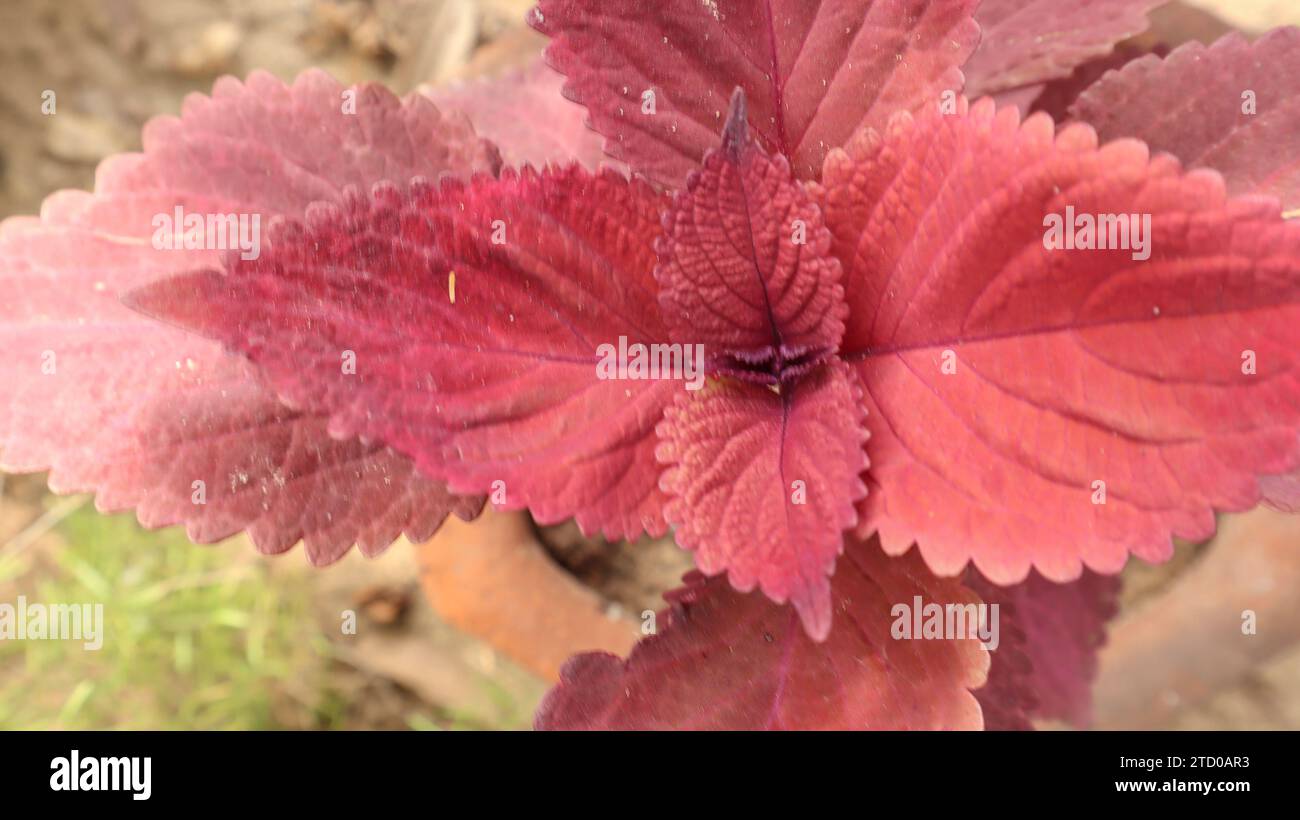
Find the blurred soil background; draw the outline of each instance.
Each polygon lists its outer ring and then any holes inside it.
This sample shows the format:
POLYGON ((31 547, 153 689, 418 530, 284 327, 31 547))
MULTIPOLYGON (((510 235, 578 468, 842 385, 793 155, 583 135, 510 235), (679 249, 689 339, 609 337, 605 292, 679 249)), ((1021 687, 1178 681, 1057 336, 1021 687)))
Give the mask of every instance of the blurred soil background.
MULTIPOLYGON (((194 547, 178 528, 147 533, 128 515, 100 516, 85 496, 56 497, 46 491, 43 476, 0 476, 0 601, 103 601, 110 640, 96 653, 69 642, 0 642, 0 728, 525 728, 547 684, 486 644, 441 621, 420 592, 414 547, 402 541, 375 561, 353 554, 327 570, 311 570, 298 549, 280 558, 261 558, 241 536, 216 546, 194 547), (356 635, 342 634, 341 621, 346 611, 356 612, 356 635)), ((532 0, 0 0, 0 216, 37 212, 45 195, 62 188, 91 188, 96 164, 109 154, 139 149, 140 127, 153 114, 175 114, 187 93, 209 91, 215 77, 262 68, 288 80, 307 67, 324 67, 346 82, 380 81, 402 95, 419 85, 494 74, 534 60, 544 41, 521 22, 532 0), (42 116, 41 95, 46 88, 57 92, 58 115, 42 116)), ((1300 648, 1294 647, 1253 668, 1235 685, 1186 707, 1171 699, 1164 725, 1189 728, 1300 728, 1300 648)), ((650 606, 686 564, 667 543, 618 547, 588 541, 570 525, 546 530, 550 552, 568 571, 597 586, 630 614, 650 606)), ((1133 566, 1127 574, 1120 618, 1130 617, 1201 560, 1202 547, 1183 545, 1172 563, 1156 568, 1133 566)), ((1192 3, 1249 32, 1300 21, 1296 0, 1196 0, 1192 3)))

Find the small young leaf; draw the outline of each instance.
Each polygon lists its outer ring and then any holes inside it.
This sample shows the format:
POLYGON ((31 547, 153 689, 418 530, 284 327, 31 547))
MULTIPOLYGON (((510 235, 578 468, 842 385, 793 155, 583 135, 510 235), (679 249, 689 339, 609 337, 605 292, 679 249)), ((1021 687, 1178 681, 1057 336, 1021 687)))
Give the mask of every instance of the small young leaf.
POLYGON ((709 575, 725 571, 734 587, 745 592, 757 586, 776 602, 791 601, 814 640, 824 640, 830 630, 832 613, 829 576, 842 549, 844 530, 858 522, 854 506, 867 490, 860 476, 867 466, 861 392, 848 366, 834 361, 783 387, 779 394, 762 386, 732 380, 713 382, 697 394, 681 397, 660 426, 658 458, 669 466, 660 485, 674 497, 665 511, 681 546, 696 551, 697 566, 709 575))
POLYGON ((748 134, 743 91, 736 90, 720 148, 711 151, 663 219, 667 234, 658 242, 660 303, 677 341, 704 344, 713 368, 748 371, 762 364, 769 376, 783 372, 789 364, 807 366, 834 352, 839 343, 847 310, 839 283, 840 263, 829 254, 830 238, 817 207, 791 173, 783 156, 770 157, 748 134))

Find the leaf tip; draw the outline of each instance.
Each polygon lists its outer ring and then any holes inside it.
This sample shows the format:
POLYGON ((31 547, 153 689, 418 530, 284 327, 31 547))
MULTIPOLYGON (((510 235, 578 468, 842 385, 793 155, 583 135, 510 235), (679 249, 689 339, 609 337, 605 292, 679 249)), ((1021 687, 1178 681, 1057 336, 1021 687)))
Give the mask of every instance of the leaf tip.
POLYGON ((790 603, 794 608, 809 638, 816 643, 824 643, 829 636, 833 619, 829 578, 823 577, 809 589, 798 592, 791 596, 790 603))
POLYGON ((722 137, 722 148, 730 158, 738 158, 748 140, 747 105, 744 91, 741 87, 737 86, 732 93, 727 120, 724 126, 722 137))

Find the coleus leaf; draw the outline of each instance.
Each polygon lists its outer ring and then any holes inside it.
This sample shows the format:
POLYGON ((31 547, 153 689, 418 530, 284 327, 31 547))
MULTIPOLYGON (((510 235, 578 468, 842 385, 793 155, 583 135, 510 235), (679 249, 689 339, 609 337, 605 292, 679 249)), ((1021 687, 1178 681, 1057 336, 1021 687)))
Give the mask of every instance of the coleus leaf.
POLYGON ((193 541, 215 541, 247 528, 261 550, 280 553, 302 538, 313 563, 334 561, 355 541, 367 552, 380 550, 402 533, 426 539, 450 511, 470 518, 482 499, 456 499, 442 486, 416 474, 409 460, 380 445, 331 438, 326 418, 285 408, 245 359, 224 353, 217 344, 157 324, 121 305, 123 292, 178 272, 218 263, 220 251, 160 248, 153 243, 159 214, 235 214, 265 220, 276 214, 301 214, 309 203, 364 181, 494 169, 497 155, 461 121, 447 119, 421 97, 402 102, 376 85, 345 89, 322 72, 307 72, 290 87, 264 73, 216 82, 212 97, 190 96, 180 118, 159 117, 145 126, 143 154, 112 157, 99 167, 95 193, 61 192, 47 199, 40 218, 11 218, 0 227, 0 285, 7 295, 0 309, 0 370, 8 392, 0 403, 0 465, 12 471, 50 470, 50 485, 61 492, 93 491, 100 510, 135 509, 148 527, 184 523, 193 541), (349 92, 356 114, 344 113, 349 92))
POLYGON ((610 170, 595 176, 573 165, 479 177, 472 182, 414 183, 406 192, 388 184, 310 211, 305 221, 282 224, 258 260, 228 259, 226 272, 211 270, 158 283, 132 295, 134 306, 215 338, 250 357, 291 405, 330 416, 332 432, 385 443, 410 456, 425 474, 447 481, 453 492, 493 492, 493 503, 508 508, 529 507, 544 524, 575 516, 582 529, 619 539, 664 532, 653 429, 682 382, 602 379, 597 368, 601 344, 651 345, 665 341, 668 333, 654 308, 653 246, 664 201, 642 181, 631 182, 610 170), (340 356, 355 354, 355 374, 340 370, 340 356))
POLYGON ((1105 74, 1122 68, 1131 62, 1149 54, 1160 56, 1168 53, 1169 49, 1158 42, 1144 43, 1129 41, 1118 45, 1111 54, 1093 59, 1080 65, 1067 77, 1051 81, 1040 87, 1041 91, 1021 108, 1022 113, 1043 112, 1052 117, 1054 121, 1063 122, 1069 119, 1069 109, 1079 98, 1081 94, 1092 86, 1105 74))
POLYGON ((1230 194, 1260 193, 1278 197, 1286 211, 1300 210, 1300 100, 1300 28, 1277 29, 1252 43, 1239 34, 1229 34, 1210 46, 1192 42, 1179 47, 1162 60, 1153 55, 1131 62, 1120 71, 1107 74, 1085 91, 1070 109, 1072 115, 1092 124, 1103 138, 1138 137, 1154 149, 1173 153, 1189 167, 1209 166, 1223 174, 1230 194))
POLYGON ((659 427, 659 459, 669 465, 660 485, 673 496, 665 512, 680 545, 696 551, 697 567, 711 575, 725 570, 735 588, 746 592, 757 585, 776 602, 791 601, 812 638, 823 641, 831 631, 832 608, 830 576, 841 549, 844 531, 857 523, 855 504, 867 491, 860 474, 867 468, 861 392, 849 367, 833 361, 779 392, 741 381, 712 382, 697 394, 680 398, 659 427))
POLYGON ((887 559, 876 542, 851 541, 831 583, 834 610, 846 622, 823 642, 813 641, 800 626, 796 612, 759 595, 738 593, 720 578, 706 579, 697 572, 687 576, 685 588, 669 594, 670 608, 656 618, 657 633, 639 642, 626 661, 606 653, 587 653, 571 659, 535 714, 538 729, 736 729, 979 729, 981 711, 970 691, 984 683, 989 655, 976 639, 894 640, 895 605, 911 606, 918 595, 927 603, 968 605, 980 600, 955 579, 936 578, 915 555, 887 559))
MULTIPOLYGON (((1009 601, 1000 596, 989 602, 999 605, 998 624, 999 641, 996 648, 990 651, 990 661, 986 683, 974 693, 981 707, 985 731, 1034 731, 1033 716, 1039 705, 1034 688, 1034 666, 1030 656, 1029 639, 1014 601, 1009 601)), ((977 571, 967 570, 965 584, 974 591, 982 578, 977 571)), ((983 580, 995 592, 1004 589, 983 580)))
POLYGON ((663 218, 665 234, 657 243, 660 304, 676 340, 704 345, 713 367, 745 377, 761 363, 770 372, 810 366, 836 349, 843 331, 844 304, 839 261, 829 254, 830 238, 818 209, 801 185, 792 178, 788 162, 781 156, 770 156, 750 136, 747 123, 745 95, 737 88, 719 149, 710 152, 663 218))
POLYGON ((1098 651, 1105 642, 1106 624, 1118 612, 1119 577, 1085 571, 1077 581, 1061 584, 1050 582, 1034 571, 1021 583, 1007 587, 995 585, 971 569, 964 583, 986 603, 999 605, 1000 645, 992 653, 987 685, 976 691, 988 729, 1030 729, 1029 718, 1064 721, 1082 729, 1090 723, 1092 710, 1091 686, 1096 676, 1098 651))
POLYGON ((1109 54, 1117 43, 1145 30, 1148 26, 1147 13, 1167 0, 982 0, 975 17, 982 33, 979 47, 962 69, 966 78, 966 93, 972 97, 1001 93, 1068 76, 1074 68, 1092 59, 1109 54))
POLYGON ((842 547, 843 531, 857 522, 854 504, 867 490, 859 476, 866 467, 861 392, 852 373, 840 363, 820 364, 838 348, 845 313, 838 261, 829 255, 830 236, 816 207, 780 156, 771 157, 749 136, 743 90, 735 90, 720 148, 709 153, 664 217, 665 235, 658 241, 660 302, 677 341, 703 346, 711 373, 730 377, 698 393, 680 397, 659 428, 659 459, 669 465, 660 486, 674 497, 665 513, 683 547, 697 551, 697 566, 710 575, 726 571, 735 587, 745 592, 757 585, 775 602, 791 601, 814 639, 824 640, 832 625, 828 576, 842 547))
POLYGON ((228 274, 210 271, 162 283, 132 296, 133 304, 246 352, 293 405, 330 415, 334 432, 386 442, 458 492, 487 492, 500 480, 506 489, 505 505, 527 506, 546 522, 576 515, 581 526, 621 537, 664 530, 664 490, 680 496, 669 512, 685 545, 699 550, 709 572, 728 570, 741 589, 759 585, 777 600, 793 600, 815 637, 824 638, 831 625, 827 577, 865 487, 859 476, 866 465, 860 391, 844 366, 821 365, 842 331, 838 264, 824 254, 830 241, 814 206, 780 161, 771 159, 747 138, 741 94, 723 150, 672 208, 646 184, 607 172, 596 177, 576 167, 477 179, 466 185, 415 186, 409 196, 387 186, 313 213, 305 226, 285 225, 259 261, 228 260, 228 274), (601 344, 655 346, 670 338, 653 297, 655 248, 661 212, 667 225, 683 227, 657 243, 678 330, 697 333, 676 308, 705 308, 686 291, 729 262, 754 298, 772 298, 755 341, 723 329, 673 339, 675 343, 721 345, 765 385, 721 386, 681 399, 659 428, 659 459, 672 466, 660 483, 653 430, 674 394, 684 393, 675 381, 603 381, 596 363, 601 344), (754 480, 719 498, 717 466, 738 466, 737 457, 750 460, 754 480), (807 221, 807 243, 786 234, 796 214, 807 221), (356 373, 339 373, 340 351, 356 354, 356 373), (765 359, 751 345, 781 352, 765 359))
MULTIPOLYGON (((1051 80, 1044 84, 1013 91, 1009 95, 1032 90, 1038 93, 1023 102, 1022 113, 1043 111, 1051 115, 1055 121, 1062 122, 1070 119, 1069 110, 1082 94, 1108 72, 1121 69, 1132 61, 1149 54, 1164 57, 1174 48, 1191 41, 1211 42, 1232 31, 1232 27, 1209 12, 1183 2, 1171 2, 1153 9, 1149 15, 1149 26, 1141 34, 1117 44, 1112 52, 1077 65, 1069 76, 1051 80)), ((1109 136, 1101 131, 1102 139, 1109 136)), ((997 95, 1000 101, 1004 95, 997 95)))
POLYGON ((1067 121, 1069 108, 1083 92, 1109 71, 1120 69, 1131 61, 1148 54, 1167 55, 1174 47, 1193 40, 1209 42, 1233 29, 1209 12, 1183 2, 1172 2, 1157 6, 1147 16, 1148 24, 1140 34, 1116 43, 1113 50, 1076 64, 1069 75, 1034 84, 997 92, 992 95, 999 105, 1016 104, 1023 114, 1041 111, 1048 113, 1058 122, 1067 121))
POLYGON ((539 60, 529 67, 496 77, 439 86, 422 86, 420 91, 434 101, 440 110, 461 112, 469 118, 477 134, 489 139, 499 150, 505 164, 515 166, 530 164, 540 167, 550 162, 560 164, 576 161, 592 171, 613 162, 605 157, 600 136, 587 126, 585 108, 562 97, 563 76, 539 60))
POLYGON ((787 156, 797 178, 818 177, 826 153, 866 127, 883 127, 892 112, 937 102, 944 90, 959 92, 963 82, 958 66, 973 52, 979 35, 971 16, 977 0, 709 0, 665 0, 649 3, 638 0, 541 0, 529 22, 553 39, 545 54, 551 65, 567 76, 566 94, 589 108, 593 127, 606 137, 605 151, 661 184, 678 188, 714 143, 734 87, 743 88, 750 102, 750 123, 766 150, 787 156))
POLYGON ((1287 472, 1300 459, 1300 374, 1294 365, 1300 344, 1300 227, 1280 220, 1275 199, 1227 199, 1220 176, 1206 171, 1184 173, 1169 155, 1152 158, 1140 142, 1119 140, 1100 149, 1090 128, 1075 125, 1055 134, 1049 117, 1035 116, 1021 124, 1014 108, 996 112, 987 100, 952 116, 897 117, 883 136, 864 138, 829 156, 819 197, 844 273, 849 309, 843 352, 862 380, 872 426, 870 482, 876 485, 863 504, 863 532, 879 531, 886 551, 896 555, 916 543, 935 572, 956 573, 970 560, 995 583, 1016 583, 1034 566, 1051 581, 1074 580, 1085 565, 1102 573, 1116 573, 1130 552, 1154 561, 1171 554, 1170 533, 1197 540, 1214 531, 1214 510, 1241 510, 1261 500, 1257 476, 1287 472), (1069 207, 1079 214, 1150 214, 1146 262, 1135 259, 1136 250, 1049 250, 1046 224, 1069 207))

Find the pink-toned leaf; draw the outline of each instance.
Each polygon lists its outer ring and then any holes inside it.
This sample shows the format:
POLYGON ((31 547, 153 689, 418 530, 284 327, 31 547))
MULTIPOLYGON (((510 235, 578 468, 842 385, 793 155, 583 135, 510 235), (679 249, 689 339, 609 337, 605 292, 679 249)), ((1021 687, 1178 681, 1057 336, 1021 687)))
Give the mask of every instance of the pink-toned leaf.
POLYGON ((1036 84, 1031 86, 1026 86, 990 95, 998 107, 1014 107, 1025 116, 1034 109, 1034 104, 1041 95, 1045 94, 1050 84, 1036 84))
POLYGON ((482 500, 452 498, 443 486, 418 476, 407 459, 378 445, 330 438, 325 418, 284 408, 245 360, 224 353, 218 345, 159 324, 125 308, 118 299, 124 291, 179 272, 217 263, 220 250, 157 250, 152 243, 158 214, 244 214, 265 220, 275 213, 299 214, 315 199, 336 196, 344 186, 376 180, 495 168, 495 155, 465 124, 444 118, 421 97, 402 102, 376 86, 356 87, 356 115, 342 113, 343 87, 321 72, 306 72, 290 87, 265 74, 218 80, 211 97, 188 97, 181 118, 155 118, 144 130, 145 153, 113 157, 100 166, 95 193, 63 192, 46 199, 41 218, 13 218, 0 226, 0 285, 7 295, 0 310, 0 371, 7 393, 0 401, 0 465, 15 471, 50 470, 50 485, 61 492, 95 491, 100 510, 134 509, 148 527, 184 523, 192 540, 215 541, 247 528, 260 549, 279 553, 303 538, 313 563, 328 563, 356 542, 368 553, 381 549, 402 533, 426 539, 451 510, 466 518, 476 513, 482 500))
POLYGON ((1034 571, 1020 584, 1002 588, 971 570, 964 581, 985 603, 999 605, 1000 645, 993 653, 986 686, 975 692, 983 707, 986 729, 1025 729, 1029 718, 1064 721, 1083 729, 1091 722, 1092 685, 1097 673, 1097 653, 1105 642, 1106 624, 1118 611, 1119 578, 1085 571, 1079 580, 1064 584, 1053 583, 1034 571))
POLYGON ((696 552, 697 566, 709 576, 725 571, 733 585, 742 592, 758 587, 775 602, 791 601, 814 640, 824 640, 830 630, 832 614, 829 576, 842 549, 844 530, 857 523, 855 504, 867 490, 860 476, 867 467, 861 393, 848 367, 833 361, 778 392, 746 382, 712 381, 696 395, 681 397, 658 428, 662 443, 656 455, 669 466, 660 485, 673 496, 665 512, 680 545, 696 552))
POLYGON ((970 605, 979 599, 954 579, 935 578, 915 555, 887 559, 875 542, 851 542, 832 581, 834 608, 845 623, 820 644, 807 636, 794 612, 757 594, 740 594, 719 578, 705 580, 698 572, 687 576, 685 588, 669 595, 670 608, 657 617, 657 633, 636 645, 626 662, 605 652, 573 657, 561 672, 561 682, 546 696, 535 717, 536 728, 569 730, 754 729, 980 729, 981 711, 970 691, 984 682, 989 655, 976 639, 894 640, 894 606, 912 606, 917 595, 926 603, 970 605))
POLYGON ((1261 486, 1264 497, 1270 506, 1283 512, 1300 513, 1300 473, 1291 473, 1286 475, 1268 476, 1261 478, 1261 486))
POLYGON ((1179 47, 1162 60, 1152 55, 1130 63, 1120 72, 1108 74, 1090 87, 1070 109, 1071 114, 1093 125, 1102 138, 1138 137, 1155 150, 1171 152, 1189 167, 1208 166, 1223 174, 1230 194, 1259 193, 1279 197, 1285 210, 1300 209, 1300 90, 1300 28, 1275 29, 1253 44, 1237 33, 1227 35, 1210 46, 1192 42, 1179 47))
POLYGON ((883 137, 863 140, 829 157, 820 199, 844 269, 844 288, 851 308, 843 347, 867 391, 872 490, 864 505, 864 531, 879 531, 886 550, 896 555, 916 543, 937 573, 957 573, 970 560, 995 583, 1018 583, 1033 565, 1052 581, 1073 580, 1085 567, 1114 574, 1131 553, 1156 561, 1171 554, 1170 533, 1195 540, 1214 532, 1214 511, 1248 509, 1261 499, 1258 476, 1285 473, 1300 460, 1300 226, 1280 220, 1275 199, 1227 199, 1221 177, 1205 171, 1184 173, 1171 156, 1151 157, 1139 141, 1119 141, 1098 149, 1093 131, 1077 125, 1055 134, 1050 118, 1038 115, 1021 124, 1014 108, 996 112, 986 101, 954 116, 898 117, 883 137), (1149 260, 1137 261, 1138 250, 1047 250, 1045 224, 1069 206, 1079 214, 1150 214, 1149 260))
POLYGON ((496 77, 420 89, 443 111, 459 111, 468 117, 479 135, 491 140, 498 148, 505 164, 515 166, 530 164, 540 167, 548 163, 560 164, 576 161, 592 171, 613 162, 604 156, 601 137, 587 126, 586 109, 561 96, 564 77, 539 60, 531 66, 496 77))
POLYGON ((675 339, 704 346, 712 367, 757 376, 759 368, 771 380, 810 366, 837 349, 847 310, 839 283, 840 263, 829 254, 830 238, 817 207, 800 184, 793 179, 784 156, 771 157, 748 135, 743 92, 736 91, 720 148, 710 153, 663 219, 666 233, 657 246, 660 262, 655 274, 661 286, 660 302, 675 339))
POLYGON ((1117 44, 1113 52, 1089 60, 1076 66, 1071 74, 1036 86, 1029 86, 995 96, 1000 105, 1005 97, 1024 91, 1034 91, 1021 108, 1022 113, 1044 111, 1059 123, 1068 119, 1070 107, 1082 93, 1109 71, 1120 69, 1131 61, 1148 54, 1164 57, 1174 48, 1189 41, 1212 42, 1233 29, 1212 13, 1183 2, 1170 2, 1153 9, 1149 15, 1149 26, 1141 34, 1117 44))
POLYGON ((1067 77, 1051 81, 1039 87, 1039 92, 1020 107, 1022 114, 1041 112, 1047 113, 1056 123, 1069 119, 1069 109, 1084 91, 1091 87, 1106 73, 1120 69, 1134 60, 1149 54, 1160 56, 1168 53, 1169 49, 1157 43, 1139 43, 1131 41, 1117 45, 1113 53, 1087 61, 1080 65, 1067 77))
POLYGON ((882 127, 892 112, 938 102, 943 91, 962 89, 959 65, 973 52, 979 33, 972 19, 975 0, 766 0, 658 0, 541 0, 529 22, 553 39, 545 56, 567 79, 566 94, 589 108, 593 126, 606 137, 605 151, 662 184, 677 188, 715 144, 734 87, 742 87, 750 100, 750 123, 765 148, 788 157, 797 178, 816 178, 826 152, 866 127, 882 127), (653 91, 653 114, 643 101, 653 91))
POLYGON ((282 224, 258 260, 228 259, 226 272, 208 271, 168 280, 132 295, 132 304, 228 344, 253 359, 288 403, 314 413, 329 414, 333 433, 387 443, 457 492, 490 492, 498 507, 529 507, 543 523, 575 516, 582 529, 620 538, 664 531, 653 429, 682 381, 600 379, 600 345, 663 343, 667 334, 654 307, 653 245, 664 200, 641 181, 631 182, 610 170, 594 176, 574 165, 478 177, 471 183, 413 184, 408 192, 388 185, 312 211, 304 223, 282 224), (339 367, 345 353, 355 354, 355 374, 339 367))
POLYGON ((975 18, 981 30, 980 46, 962 69, 966 77, 966 93, 973 97, 1004 92, 1068 76, 1074 68, 1094 58, 1109 54, 1117 43, 1145 30, 1148 25, 1147 13, 1167 0, 982 0, 975 18))

